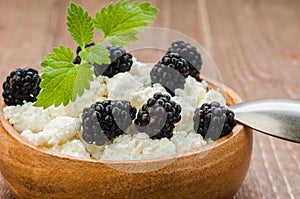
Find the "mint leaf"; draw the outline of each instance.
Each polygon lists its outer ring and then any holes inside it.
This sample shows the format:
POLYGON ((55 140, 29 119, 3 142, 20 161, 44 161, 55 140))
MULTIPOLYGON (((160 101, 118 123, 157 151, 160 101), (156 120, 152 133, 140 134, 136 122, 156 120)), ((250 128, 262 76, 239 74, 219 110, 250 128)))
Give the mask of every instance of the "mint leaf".
POLYGON ((157 13, 158 9, 150 5, 150 3, 142 3, 134 2, 130 3, 127 1, 123 2, 118 2, 114 4, 112 3, 106 8, 102 8, 100 12, 96 13, 96 17, 94 20, 94 24, 96 29, 102 31, 104 35, 104 38, 106 38, 110 44, 120 46, 128 45, 130 41, 131 42, 138 39, 134 36, 138 33, 142 31, 156 18, 155 15, 157 13))
POLYGON ((91 67, 88 63, 84 63, 80 65, 74 65, 72 62, 73 56, 73 52, 68 48, 61 46, 58 48, 54 48, 52 53, 45 56, 47 58, 41 63, 43 75, 41 76, 42 80, 40 84, 41 91, 37 97, 37 101, 34 105, 46 108, 52 105, 57 106, 62 105, 60 104, 67 105, 70 101, 74 101, 77 97, 82 95, 85 89, 89 89, 90 87, 89 82, 93 80, 93 71, 91 67))
POLYGON ((48 54, 44 57, 46 58, 41 64, 42 67, 47 67, 49 66, 53 68, 72 67, 73 67, 72 61, 74 56, 74 54, 71 50, 70 48, 66 48, 63 46, 58 47, 60 48, 55 48, 53 49, 53 53, 49 54, 48 54))
POLYGON ((106 8, 102 8, 100 12, 96 14, 96 18, 92 19, 88 14, 81 6, 71 3, 68 9, 67 23, 68 29, 73 39, 82 49, 79 55, 81 59, 81 64, 73 64, 74 53, 68 48, 62 46, 53 49, 53 53, 47 54, 44 61, 41 63, 42 69, 42 80, 40 84, 41 90, 37 98, 35 106, 40 106, 46 108, 53 105, 58 106, 62 104, 66 106, 71 101, 75 101, 78 96, 82 96, 85 89, 91 88, 89 82, 94 80, 94 73, 92 69, 92 64, 110 64, 109 52, 101 43, 106 39, 111 44, 115 46, 123 46, 127 45, 131 42, 137 40, 136 35, 146 28, 155 18, 158 9, 150 5, 150 3, 142 3, 125 1, 123 2, 112 3, 106 8), (103 32, 103 37, 97 45, 87 48, 83 46, 92 42, 95 28, 103 32))
POLYGON ((104 45, 98 44, 94 46, 86 49, 86 51, 81 51, 79 54, 79 56, 83 58, 89 63, 94 64, 94 63, 101 64, 109 64, 110 62, 109 53, 104 45))
POLYGON ((81 6, 71 3, 70 6, 67 11, 68 12, 67 21, 68 30, 70 33, 73 39, 79 46, 84 47, 84 44, 88 44, 92 42, 94 35, 94 26, 92 18, 88 15, 88 12, 84 11, 81 6))
POLYGON ((115 36, 111 36, 107 38, 108 41, 111 45, 116 46, 125 46, 129 44, 129 42, 132 42, 137 40, 137 39, 134 35, 138 33, 139 32, 130 31, 132 32, 126 32, 122 34, 119 34, 115 36))

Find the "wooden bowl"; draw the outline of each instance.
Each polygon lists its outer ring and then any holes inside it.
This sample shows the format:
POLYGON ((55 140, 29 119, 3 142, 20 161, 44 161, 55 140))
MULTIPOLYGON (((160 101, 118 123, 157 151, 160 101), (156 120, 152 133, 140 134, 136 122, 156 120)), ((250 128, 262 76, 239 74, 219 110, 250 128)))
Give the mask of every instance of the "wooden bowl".
MULTIPOLYGON (((6 184, 13 194, 18 198, 133 198, 232 198, 241 185, 249 167, 252 149, 252 133, 250 129, 239 124, 235 126, 232 133, 214 143, 175 157, 167 157, 159 159, 139 161, 111 162, 82 159, 61 155, 46 149, 35 146, 17 133, 3 116, 3 107, 0 107, 1 122, 0 127, 0 169, 6 184)), ((231 89, 226 88, 225 96, 228 104, 233 104, 241 101, 240 97, 231 89)))

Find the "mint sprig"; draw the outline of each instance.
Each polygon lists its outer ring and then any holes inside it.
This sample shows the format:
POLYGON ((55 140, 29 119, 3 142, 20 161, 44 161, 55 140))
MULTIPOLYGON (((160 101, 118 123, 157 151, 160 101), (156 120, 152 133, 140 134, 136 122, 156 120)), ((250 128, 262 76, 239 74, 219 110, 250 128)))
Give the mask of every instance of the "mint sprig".
POLYGON ((80 57, 84 59, 89 63, 95 64, 93 63, 102 64, 110 64, 109 53, 104 45, 98 44, 96 45, 86 49, 85 51, 81 51, 79 54, 80 57))
POLYGON ((92 18, 88 14, 88 12, 84 11, 83 8, 78 5, 76 5, 73 3, 71 3, 69 8, 67 10, 68 14, 67 19, 68 32, 69 31, 73 39, 80 47, 84 47, 84 44, 88 44, 92 42, 94 35, 94 26, 92 18))
POLYGON ((74 56, 74 54, 71 50, 70 48, 66 48, 63 46, 58 47, 60 48, 55 48, 53 49, 53 53, 49 54, 48 54, 44 57, 46 58, 41 64, 42 67, 51 67, 55 69, 57 69, 67 67, 73 67, 72 61, 74 56))
POLYGON ((95 28, 103 32, 104 34, 104 39, 107 39, 110 44, 122 46, 127 45, 131 42, 138 39, 134 36, 138 33, 144 30, 155 18, 155 14, 157 13, 157 9, 153 7, 147 2, 139 4, 138 2, 134 2, 130 3, 127 1, 123 2, 119 2, 115 4, 110 4, 107 9, 106 7, 102 8, 100 12, 96 13, 96 19, 94 20, 95 28))
POLYGON ((60 48, 54 48, 53 53, 46 55, 46 60, 41 63, 42 67, 43 65, 42 71, 43 73, 41 77, 43 81, 39 84, 43 91, 37 96, 37 101, 34 106, 40 106, 46 108, 52 105, 57 106, 61 104, 66 105, 71 101, 75 101, 76 97, 82 95, 85 89, 91 88, 89 82, 93 80, 93 72, 89 64, 85 63, 79 65, 75 65, 72 63, 73 57, 73 53, 71 49, 60 46, 60 48))
POLYGON ((37 101, 34 105, 47 108, 53 105, 58 106, 62 104, 65 106, 71 101, 75 101, 78 96, 82 96, 85 90, 90 89, 90 82, 94 80, 93 64, 110 64, 109 53, 106 48, 102 43, 106 40, 112 45, 117 46, 122 46, 127 45, 131 42, 137 40, 136 35, 145 29, 155 18, 158 9, 150 5, 150 3, 143 3, 123 1, 123 2, 112 3, 107 7, 102 8, 93 19, 82 7, 71 2, 68 9, 67 24, 68 30, 73 39, 82 49, 79 55, 82 61, 78 64, 73 64, 74 53, 70 49, 63 46, 53 49, 53 53, 47 54, 41 64, 42 68, 42 80, 40 84, 41 91, 37 97, 37 101), (95 29, 101 31, 104 35, 97 44, 89 48, 85 48, 85 44, 92 43, 95 29))

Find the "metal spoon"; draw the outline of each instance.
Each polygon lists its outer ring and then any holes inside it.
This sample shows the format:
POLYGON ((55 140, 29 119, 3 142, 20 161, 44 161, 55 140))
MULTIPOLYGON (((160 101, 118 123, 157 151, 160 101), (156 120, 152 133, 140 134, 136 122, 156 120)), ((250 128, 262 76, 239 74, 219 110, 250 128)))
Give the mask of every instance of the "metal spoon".
POLYGON ((237 121, 251 128, 259 131, 266 134, 286 140, 294 142, 300 143, 300 100, 284 99, 263 99, 259 100, 248 101, 230 106, 230 109, 235 113, 235 117, 237 121))

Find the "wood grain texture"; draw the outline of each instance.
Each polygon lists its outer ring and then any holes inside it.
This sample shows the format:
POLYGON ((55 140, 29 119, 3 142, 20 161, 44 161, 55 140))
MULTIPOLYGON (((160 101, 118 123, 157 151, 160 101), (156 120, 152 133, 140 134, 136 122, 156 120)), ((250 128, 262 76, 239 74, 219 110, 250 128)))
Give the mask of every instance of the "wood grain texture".
MULTIPOLYGON (((300 98, 299 76, 300 72, 300 0, 187 0, 156 0, 152 3, 161 9, 153 26, 171 28, 187 34, 203 45, 209 52, 218 66, 225 83, 239 93, 245 100, 250 99, 269 97, 277 97, 300 98)), ((0 0, 0 76, 1 82, 12 68, 27 66, 38 68, 44 54, 50 52, 52 47, 62 44, 76 48, 65 28, 65 11, 69 1, 49 0, 29 0, 25 1, 19 0, 0 0)), ((235 198, 300 198, 300 145, 283 141, 257 133, 254 139, 252 162, 246 179, 235 198)), ((88 1, 74 1, 80 3, 88 10, 95 12, 99 4, 108 4, 108 0, 102 1, 90 0, 88 1)), ((4 184, 0 179, 0 198, 13 198, 6 188, 4 184)))

